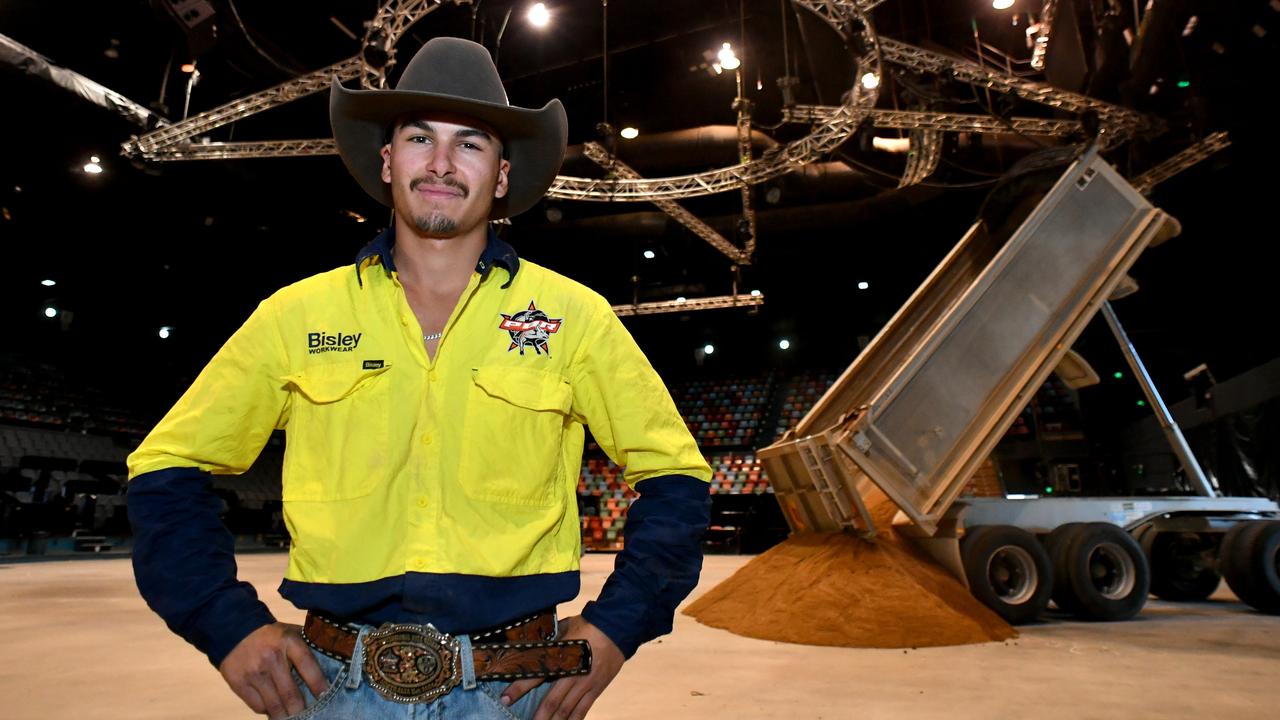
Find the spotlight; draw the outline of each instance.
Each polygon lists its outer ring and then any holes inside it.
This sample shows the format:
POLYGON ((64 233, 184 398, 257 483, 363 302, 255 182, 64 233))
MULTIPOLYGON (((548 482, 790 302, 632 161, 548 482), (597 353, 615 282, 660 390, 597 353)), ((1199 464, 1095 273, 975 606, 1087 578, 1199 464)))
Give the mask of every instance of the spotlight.
POLYGON ((869 283, 865 281, 862 281, 857 284, 857 288, 860 290, 865 290, 869 289, 869 283))
POLYGON ((707 343, 703 348, 703 350, 706 355, 712 355, 715 351, 715 347, 711 344, 707 343))
POLYGON ((171 335, 172 327, 168 326, 163 326, 159 329, 158 334, 161 339, 168 339, 171 335))
POLYGON ((683 296, 680 296, 676 298, 675 302, 678 303, 684 303, 688 300, 683 296))
POLYGON ((56 281, 49 279, 41 280, 41 284, 46 287, 52 287, 56 285, 56 281))
POLYGON ((549 24, 550 14, 544 3, 535 3, 529 10, 526 17, 533 26, 541 28, 545 27, 549 24))
POLYGON ((635 139, 638 135, 638 131, 636 128, 628 126, 623 128, 620 132, 621 137, 625 139, 635 139))
POLYGON ((656 257, 654 251, 650 250, 645 250, 643 253, 644 258, 652 260, 656 257))
POLYGON ((181 66, 181 70, 183 73, 190 74, 194 73, 196 68, 194 63, 186 63, 181 66))
POLYGON ((725 42, 717 54, 719 61, 719 66, 724 69, 731 70, 737 69, 740 65, 740 61, 732 48, 730 43, 725 42))
POLYGON ((1005 10, 1010 8, 1014 4, 1014 0, 993 0, 992 5, 994 9, 999 10, 1005 10))
POLYGON ((86 163, 83 167, 84 172, 91 174, 98 174, 103 172, 103 167, 99 164, 100 160, 97 156, 92 156, 90 162, 86 163))
POLYGON ((790 347, 790 341, 784 338, 779 341, 778 345, 781 350, 788 350, 790 347))
POLYGON ((879 79, 876 74, 868 72, 861 77, 861 83, 863 87, 869 90, 877 88, 879 84, 879 79))
POLYGON ((756 289, 754 289, 750 291, 750 295, 753 297, 758 297, 762 294, 760 290, 756 289))
POLYGON ((44 308, 44 316, 51 319, 57 317, 58 311, 55 306, 49 305, 44 308))

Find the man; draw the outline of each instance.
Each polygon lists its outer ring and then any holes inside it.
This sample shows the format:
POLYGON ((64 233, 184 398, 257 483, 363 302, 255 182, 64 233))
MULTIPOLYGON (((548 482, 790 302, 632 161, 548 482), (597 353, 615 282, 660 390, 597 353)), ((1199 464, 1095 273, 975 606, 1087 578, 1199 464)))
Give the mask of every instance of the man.
POLYGON ((489 222, 533 207, 554 178, 564 155, 568 123, 558 100, 537 111, 510 107, 488 51, 468 41, 437 37, 410 61, 394 91, 362 91, 333 85, 330 116, 341 157, 366 192, 395 210, 393 226, 360 252, 356 263, 286 287, 261 304, 130 458, 129 510, 135 531, 134 565, 140 591, 171 628, 204 652, 250 709, 277 718, 307 710, 307 717, 410 717, 416 705, 432 702, 443 717, 582 717, 640 644, 670 630, 675 607, 695 586, 701 565, 699 540, 707 524, 709 471, 662 383, 603 298, 585 287, 525 260, 489 230, 489 222), (248 584, 236 581, 232 539, 219 522, 209 475, 243 473, 277 427, 287 430, 282 497, 292 544, 281 595, 309 613, 304 629, 276 622, 248 584), (577 596, 580 535, 575 494, 586 424, 640 495, 629 512, 627 542, 599 598, 558 626, 550 609, 577 596))

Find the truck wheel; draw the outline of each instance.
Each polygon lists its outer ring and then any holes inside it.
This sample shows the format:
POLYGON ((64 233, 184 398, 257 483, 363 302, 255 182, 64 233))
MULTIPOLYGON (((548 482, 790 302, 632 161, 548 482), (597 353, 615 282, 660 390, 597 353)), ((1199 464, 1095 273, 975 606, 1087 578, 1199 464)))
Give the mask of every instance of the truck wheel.
POLYGON ((1078 613, 1078 604, 1070 587, 1066 554, 1066 550, 1070 540, 1079 529, 1085 526, 1085 523, 1074 522, 1061 525, 1044 537, 1043 543, 1050 561, 1054 581, 1051 593, 1052 599, 1058 609, 1073 614, 1078 613))
POLYGON ((1229 534, 1232 543, 1223 550, 1231 554, 1225 559, 1228 583, 1240 599, 1261 612, 1280 615, 1280 521, 1241 523, 1246 526, 1231 538, 1238 525, 1229 534))
POLYGON ((1253 605, 1248 598, 1253 597, 1252 580, 1252 573, 1250 566, 1251 548, 1255 534, 1261 531, 1265 521, 1241 521, 1232 526, 1225 535, 1219 551, 1219 568, 1229 587, 1241 602, 1253 605))
POLYGON ((1032 534, 1017 527, 996 525, 977 527, 965 533, 961 545, 962 560, 971 593, 1013 626, 1034 621, 1047 606, 1052 588, 1052 566, 1044 549, 1032 534))
POLYGON ((1142 550, 1129 534, 1117 527, 1107 523, 1090 523, 1070 533, 1064 555, 1068 587, 1076 607, 1075 614, 1083 620, 1116 621, 1131 618, 1139 613, 1146 601, 1150 585, 1150 569, 1142 550))
POLYGON ((1142 537, 1140 544, 1149 562, 1151 574, 1151 593, 1162 599, 1172 601, 1199 601, 1207 599, 1218 588, 1222 576, 1213 568, 1211 555, 1213 550, 1212 539, 1198 533, 1158 532, 1148 532, 1142 537))

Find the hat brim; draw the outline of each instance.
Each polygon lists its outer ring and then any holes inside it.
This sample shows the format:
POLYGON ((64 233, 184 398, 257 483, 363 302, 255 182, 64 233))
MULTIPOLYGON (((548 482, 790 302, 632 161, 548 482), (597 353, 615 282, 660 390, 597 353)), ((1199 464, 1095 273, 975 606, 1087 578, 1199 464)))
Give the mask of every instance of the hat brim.
POLYGON ((331 123, 338 152, 350 173, 367 193, 388 207, 394 207, 390 187, 381 178, 383 161, 380 153, 387 125, 402 114, 422 112, 446 112, 474 118, 489 126, 499 134, 511 165, 508 193, 502 198, 495 198, 490 216, 493 220, 514 216, 532 207, 540 200, 559 172, 567 144, 567 117, 560 101, 553 99, 540 109, 528 109, 477 101, 456 96, 422 92, 391 90, 361 90, 348 88, 334 78, 331 91, 330 108, 331 123))

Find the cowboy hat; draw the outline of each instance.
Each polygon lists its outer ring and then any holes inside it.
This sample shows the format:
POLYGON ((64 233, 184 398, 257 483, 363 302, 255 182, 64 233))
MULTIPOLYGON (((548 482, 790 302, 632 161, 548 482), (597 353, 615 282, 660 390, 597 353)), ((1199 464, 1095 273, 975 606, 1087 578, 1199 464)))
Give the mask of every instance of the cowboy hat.
POLYGON ((489 218, 498 219, 519 214, 539 202, 560 169, 567 142, 567 118, 561 102, 555 98, 538 110, 511 106, 496 68, 486 48, 476 43, 458 38, 442 37, 427 41, 407 65, 394 90, 361 90, 344 87, 335 76, 331 88, 330 117, 338 152, 351 174, 366 192, 385 205, 393 207, 391 189, 381 178, 383 161, 380 152, 388 126, 398 117, 409 113, 443 111, 473 118, 494 129, 503 143, 505 154, 511 164, 508 193, 503 198, 495 198, 489 218))

